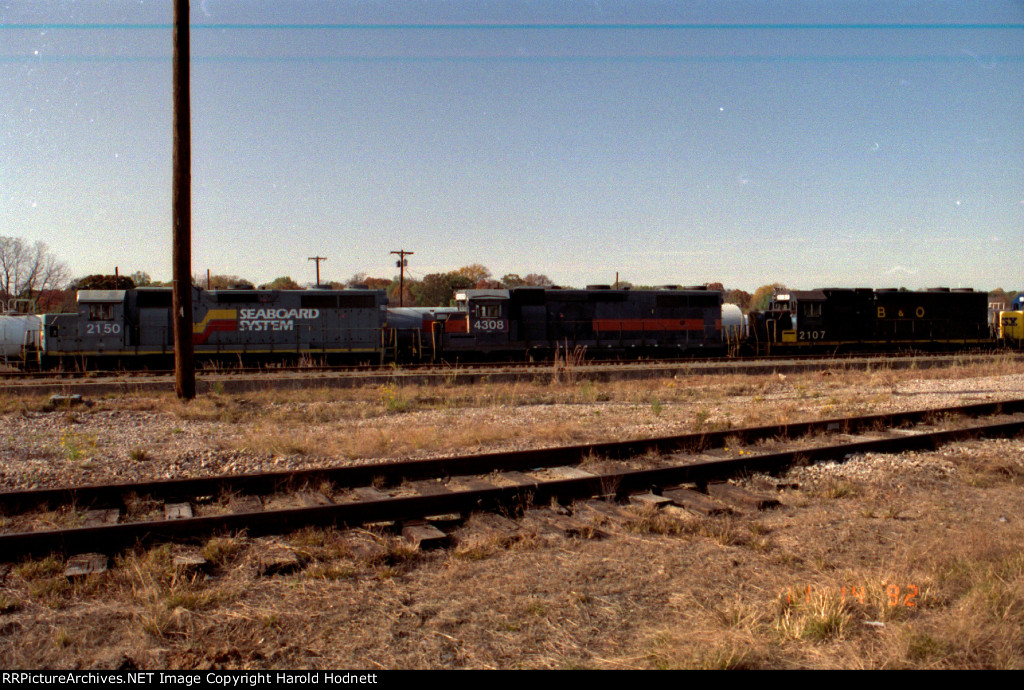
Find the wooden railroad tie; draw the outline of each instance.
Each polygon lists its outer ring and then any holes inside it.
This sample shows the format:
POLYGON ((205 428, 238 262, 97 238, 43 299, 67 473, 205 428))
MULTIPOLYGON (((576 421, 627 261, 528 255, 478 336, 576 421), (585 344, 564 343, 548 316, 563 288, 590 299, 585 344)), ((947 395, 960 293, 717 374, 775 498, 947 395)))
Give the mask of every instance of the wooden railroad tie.
POLYGON ((708 494, 718 499, 736 506, 759 511, 777 507, 781 505, 778 499, 753 493, 734 485, 724 482, 708 483, 708 494))

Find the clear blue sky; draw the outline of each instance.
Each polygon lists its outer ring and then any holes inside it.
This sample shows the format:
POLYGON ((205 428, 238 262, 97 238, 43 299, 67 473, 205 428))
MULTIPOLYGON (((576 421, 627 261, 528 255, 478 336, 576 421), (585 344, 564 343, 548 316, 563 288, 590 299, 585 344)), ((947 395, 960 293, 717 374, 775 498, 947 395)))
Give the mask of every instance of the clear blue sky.
MULTIPOLYGON (((481 262, 495 274, 541 272, 566 285, 613 281, 616 271, 633 283, 723 283, 748 290, 775 280, 800 289, 825 286, 1023 288, 1021 249, 1024 244, 1024 3, 1017 1, 697 2, 208 0, 192 2, 193 271, 238 274, 260 283, 281 275, 313 281, 313 254, 330 257, 321 268, 328 279, 344 280, 359 271, 390 278, 396 271, 390 250, 409 249, 413 276, 481 262)), ((45 241, 77 274, 146 271, 156 279, 170 278, 171 196, 171 0, 0 0, 0 234, 45 241)))

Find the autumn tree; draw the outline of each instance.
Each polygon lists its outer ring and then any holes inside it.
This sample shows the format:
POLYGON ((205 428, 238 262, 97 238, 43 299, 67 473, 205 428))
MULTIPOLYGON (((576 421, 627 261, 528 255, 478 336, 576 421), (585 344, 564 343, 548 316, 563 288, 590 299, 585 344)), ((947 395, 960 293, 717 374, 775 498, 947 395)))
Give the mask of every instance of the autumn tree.
POLYGON ((993 303, 1008 305, 1011 303, 1012 299, 1002 287, 998 287, 988 293, 988 302, 993 303))
POLYGON ((77 312, 78 308, 77 297, 77 291, 70 288, 62 290, 46 290, 39 293, 38 297, 35 298, 35 307, 37 313, 71 313, 77 312))
POLYGON ((774 284, 764 285, 756 289, 748 302, 750 310, 755 310, 760 311, 766 309, 771 299, 773 292, 777 289, 786 289, 786 286, 780 283, 772 283, 774 284))
POLYGON ((417 304, 416 295, 419 282, 412 278, 406 277, 404 281, 404 291, 397 275, 390 283, 387 289, 387 294, 390 306, 394 307, 399 305, 408 306, 413 306, 417 304))
POLYGON ((21 298, 30 298, 35 294, 45 291, 59 289, 67 282, 70 276, 67 266, 51 253, 46 244, 39 242, 32 244, 21 238, 0 236, 0 299, 21 298))
POLYGON ((726 292, 724 298, 725 303, 733 304, 738 306, 742 309, 749 309, 750 302, 752 297, 750 293, 740 289, 734 289, 726 292))
POLYGON ((506 288, 521 287, 527 286, 530 287, 553 287, 554 283, 549 277, 543 274, 531 273, 522 278, 519 274, 511 273, 503 276, 500 281, 502 286, 506 288))
POLYGON ((544 274, 529 273, 523 279, 524 285, 534 287, 554 287, 554 281, 544 274))
POLYGON ((472 264, 458 269, 453 273, 463 276, 472 282, 471 287, 475 287, 487 281, 492 275, 490 270, 480 264, 472 264))
POLYGON ((201 280, 193 276, 193 284, 205 287, 212 290, 223 289, 253 289, 254 285, 250 281, 235 275, 212 275, 209 279, 209 286, 205 279, 201 280))
POLYGON ((279 277, 268 283, 259 286, 260 289, 279 290, 296 290, 303 289, 301 285, 300 285, 289 276, 282 276, 284 277, 279 277))
MULTIPOLYGON (((364 272, 360 272, 353 275, 343 286, 348 288, 361 287, 365 286, 367 289, 374 290, 388 289, 393 281, 388 279, 371 277, 364 272)), ((336 285, 332 282, 332 286, 336 285)))
POLYGON ((476 284, 471 277, 460 271, 431 274, 426 275, 412 290, 416 306, 447 306, 452 302, 455 292, 459 290, 474 288, 476 284))
POLYGON ((95 274, 76 279, 68 287, 73 290, 126 290, 135 288, 136 286, 133 280, 127 276, 98 274, 95 274))

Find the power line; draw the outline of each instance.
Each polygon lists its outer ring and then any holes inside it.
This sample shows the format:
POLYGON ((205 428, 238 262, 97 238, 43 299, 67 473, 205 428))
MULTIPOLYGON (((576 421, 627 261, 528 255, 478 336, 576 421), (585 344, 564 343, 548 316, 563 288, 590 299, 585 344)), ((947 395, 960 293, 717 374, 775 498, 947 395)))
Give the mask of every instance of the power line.
POLYGON ((328 257, 314 256, 307 259, 316 262, 316 285, 319 286, 320 284, 320 265, 321 261, 326 261, 328 257))
POLYGON ((391 251, 390 254, 396 254, 400 257, 396 264, 400 269, 400 292, 399 296, 400 300, 400 307, 404 306, 403 302, 404 298, 404 274, 407 263, 405 256, 415 254, 413 252, 402 249, 397 251, 391 251))

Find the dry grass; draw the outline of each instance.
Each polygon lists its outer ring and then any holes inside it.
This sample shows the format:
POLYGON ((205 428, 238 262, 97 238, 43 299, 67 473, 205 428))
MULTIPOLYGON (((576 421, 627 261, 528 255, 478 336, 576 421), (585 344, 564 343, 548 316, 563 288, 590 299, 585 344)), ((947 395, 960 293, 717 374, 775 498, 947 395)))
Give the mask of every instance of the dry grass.
MULTIPOLYGON (((0 653, 16 666, 116 665, 124 655, 141 664, 193 668, 211 664, 235 668, 370 666, 392 668, 1016 668, 1024 665, 1024 525, 998 520, 1020 506, 1019 488, 1013 477, 996 471, 989 485, 979 486, 966 475, 951 476, 941 488, 907 485, 898 499, 911 519, 889 519, 877 509, 893 477, 885 475, 863 481, 856 492, 836 499, 813 487, 784 494, 785 508, 752 516, 681 519, 653 509, 629 509, 635 517, 604 540, 544 540, 521 535, 465 531, 450 550, 420 554, 395 535, 325 529, 301 530, 284 539, 303 559, 299 572, 260 577, 253 563, 261 541, 238 536, 210 539, 203 548, 211 575, 174 568, 172 546, 143 550, 121 556, 110 573, 86 581, 67 582, 58 559, 29 560, 11 569, 0 593, 0 614, 11 632, 0 638, 0 653)), ((957 464, 989 466, 979 444, 957 464)))
MULTIPOLYGON (((627 523, 600 526, 611 536, 593 541, 459 530, 452 549, 421 554, 393 534, 312 529, 268 541, 238 535, 216 537, 197 547, 211 563, 204 572, 173 567, 174 546, 143 549, 120 556, 107 574, 69 582, 57 557, 16 563, 0 582, 0 656, 13 668, 116 668, 127 660, 142 668, 882 668, 1018 668, 1024 665, 1024 532, 1020 500, 1022 442, 1012 440, 963 444, 966 451, 934 453, 957 470, 919 477, 897 469, 854 480, 840 474, 781 493, 784 509, 715 519, 636 509, 627 523), (298 571, 260 576, 259 553, 272 546, 287 547, 301 557, 298 571)), ((106 399, 62 426, 84 439, 94 411, 134 410, 171 416, 183 427, 214 423, 223 447, 336 459, 436 452, 520 441, 551 442, 615 435, 619 410, 632 410, 659 429, 721 428, 871 410, 912 378, 957 376, 957 370, 768 377, 698 377, 636 382, 409 387, 393 392, 407 407, 389 410, 383 391, 311 391, 209 396, 189 406, 162 397, 106 399), (496 418, 463 430, 468 412, 519 404, 542 414, 518 427, 496 418), (555 404, 589 412, 597 404, 600 414, 555 416, 555 404)), ((68 463, 54 437, 47 462, 68 463)), ((159 461, 161 449, 145 444, 147 461, 159 461)), ((50 516, 54 520, 79 520, 71 511, 50 516)), ((140 498, 134 510, 152 508, 140 498)))

